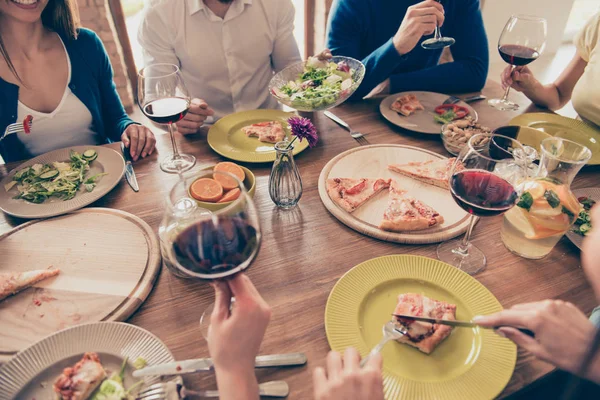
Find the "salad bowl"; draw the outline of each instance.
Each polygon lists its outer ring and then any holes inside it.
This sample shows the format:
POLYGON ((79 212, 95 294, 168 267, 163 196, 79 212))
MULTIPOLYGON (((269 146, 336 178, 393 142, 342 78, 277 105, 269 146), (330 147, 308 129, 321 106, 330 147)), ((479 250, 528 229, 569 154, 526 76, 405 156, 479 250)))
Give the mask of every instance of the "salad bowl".
POLYGON ((365 72, 365 66, 359 61, 353 58, 340 56, 334 56, 326 61, 320 61, 315 57, 311 57, 307 60, 290 65, 275 75, 271 80, 269 86, 270 93, 281 103, 299 111, 309 112, 326 110, 337 106, 349 98, 356 90, 363 80, 365 72))

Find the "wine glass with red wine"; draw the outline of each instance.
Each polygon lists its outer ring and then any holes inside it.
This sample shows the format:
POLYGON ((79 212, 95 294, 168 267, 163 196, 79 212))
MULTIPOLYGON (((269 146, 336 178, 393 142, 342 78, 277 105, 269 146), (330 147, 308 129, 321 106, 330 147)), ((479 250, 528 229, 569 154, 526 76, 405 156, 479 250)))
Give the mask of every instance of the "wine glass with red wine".
POLYGON ((174 134, 173 124, 184 118, 190 108, 190 97, 182 78, 178 66, 171 64, 154 64, 141 69, 138 74, 138 103, 144 115, 154 122, 160 124, 167 124, 174 153, 161 160, 160 166, 163 171, 169 173, 180 173, 190 169, 196 164, 196 159, 193 155, 179 153, 174 134))
POLYGON ((486 217, 502 215, 516 204, 518 197, 515 186, 519 182, 525 178, 526 153, 522 145, 516 140, 506 136, 496 134, 484 133, 473 136, 462 150, 453 166, 449 172, 449 182, 451 194, 458 205, 470 214, 470 223, 465 235, 462 239, 444 242, 438 246, 437 253, 440 260, 449 263, 470 274, 475 274, 486 266, 486 256, 482 251, 470 243, 470 238, 475 224, 479 217, 486 217))
MULTIPOLYGON (((547 23, 545 19, 539 17, 524 15, 513 15, 507 22, 499 39, 498 46, 499 53, 503 60, 512 66, 511 75, 516 68, 527 65, 538 58, 543 51, 546 43, 547 33, 547 23)), ((508 96, 510 89, 508 85, 502 99, 491 99, 487 102, 495 108, 501 110, 516 110, 520 107, 515 103, 508 100, 508 96)))
MULTIPOLYGON (((436 25, 434 32, 434 37, 426 40, 421 43, 422 48, 429 50, 443 49, 443 48, 451 46, 455 43, 455 39, 451 37, 445 37, 441 36, 441 32, 440 28, 436 25)), ((441 0, 434 0, 441 4, 441 0)))

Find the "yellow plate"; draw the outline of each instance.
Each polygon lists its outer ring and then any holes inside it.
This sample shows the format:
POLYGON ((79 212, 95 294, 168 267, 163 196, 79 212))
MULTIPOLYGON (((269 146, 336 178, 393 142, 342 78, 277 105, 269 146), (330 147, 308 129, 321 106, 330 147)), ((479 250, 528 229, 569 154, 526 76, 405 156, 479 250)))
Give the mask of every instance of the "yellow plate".
MULTIPOLYGON (((252 163, 271 162, 275 161, 276 155, 274 144, 261 142, 255 137, 247 137, 242 130, 243 127, 260 122, 273 121, 280 121, 285 129, 288 139, 290 139, 290 133, 288 128, 287 119, 296 114, 286 112, 279 110, 253 110, 236 113, 226 116, 215 123, 209 130, 207 139, 210 146, 217 153, 227 158, 239 161, 252 163)), ((297 140, 294 144, 293 154, 296 155, 308 147, 308 142, 304 139, 301 143, 297 140)))
MULTIPOLYGON (((253 198, 255 193, 256 185, 256 180, 255 176, 252 171, 247 168, 243 166, 238 166, 245 172, 245 177, 243 182, 242 182, 248 193, 251 198, 253 198)), ((231 204, 232 201, 220 203, 214 203, 202 201, 195 199, 196 203, 201 207, 207 209, 211 211, 217 211, 231 204)), ((208 173, 203 175, 198 175, 194 182, 198 179, 203 178, 212 178, 212 173, 208 173)), ((188 186, 188 192, 189 196, 193 198, 190 192, 190 188, 188 186)))
MULTIPOLYGON (((394 255, 372 259, 355 266, 338 281, 330 294, 325 311, 325 325, 328 341, 333 350, 342 351, 351 346, 357 348, 363 357, 381 340, 383 323, 390 320, 399 294, 408 292, 419 293, 435 299, 457 304, 457 319, 469 320, 475 315, 492 313, 502 310, 500 303, 485 287, 472 277, 456 268, 437 260, 420 256, 394 255)), ((394 342, 387 344, 382 352, 384 361, 383 374, 386 399, 439 399, 482 400, 495 398, 508 383, 514 370, 517 354, 516 346, 511 342, 498 336, 491 330, 476 328, 455 328, 450 336, 429 355, 407 345, 394 342)))
POLYGON ((582 121, 550 113, 528 113, 515 117, 510 121, 509 125, 514 125, 525 126, 537 129, 553 136, 559 137, 571 140, 587 147, 592 151, 592 156, 587 165, 600 165, 600 130, 597 129, 582 121))

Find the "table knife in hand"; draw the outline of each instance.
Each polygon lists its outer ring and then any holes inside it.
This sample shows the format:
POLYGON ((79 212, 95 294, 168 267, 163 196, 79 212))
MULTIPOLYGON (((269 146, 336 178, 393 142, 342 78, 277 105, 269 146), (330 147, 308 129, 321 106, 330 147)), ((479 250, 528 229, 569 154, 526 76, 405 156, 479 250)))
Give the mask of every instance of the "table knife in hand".
MULTIPOLYGON (((475 323, 469 321, 449 320, 412 316, 409 315, 393 314, 394 317, 400 318, 411 319, 416 321, 429 322, 427 323, 446 325, 456 327, 471 327, 469 328, 477 327, 486 328, 479 325, 475 323)), ((531 337, 535 337, 534 332, 528 329, 522 328, 512 327, 531 337)), ((497 330, 501 326, 497 326, 492 328, 497 330)))
POLYGON ((125 174, 127 181, 131 187, 135 192, 139 192, 139 188, 135 172, 132 164, 132 160, 128 147, 127 149, 121 141, 121 149, 125 162, 125 174))

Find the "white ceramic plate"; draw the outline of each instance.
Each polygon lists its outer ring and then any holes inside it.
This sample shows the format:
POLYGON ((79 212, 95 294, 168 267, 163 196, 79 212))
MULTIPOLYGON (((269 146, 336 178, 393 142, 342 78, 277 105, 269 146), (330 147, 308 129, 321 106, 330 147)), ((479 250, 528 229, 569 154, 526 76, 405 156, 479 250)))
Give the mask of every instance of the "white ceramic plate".
MULTIPOLYGON (((175 361, 173 355, 161 340, 146 330, 130 324, 114 322, 101 322, 81 325, 64 330, 47 337, 19 353, 7 363, 0 368, 0 400, 21 399, 54 399, 53 382, 63 369, 79 361, 85 352, 96 352, 108 374, 118 370, 126 356, 129 360, 125 377, 125 386, 130 387, 139 380, 131 375, 134 369, 131 363, 141 356, 151 365, 175 361)), ((158 377, 145 378, 145 386, 160 382, 158 377)))
MULTIPOLYGON (((597 202, 600 203, 600 188, 583 188, 579 189, 573 190, 574 195, 578 198, 581 197, 588 197, 597 202)), ((577 247, 581 250, 583 242, 584 237, 574 232, 570 231, 566 235, 569 240, 577 247)))
MULTIPOLYGON (((389 122, 395 125, 408 130, 428 134, 435 134, 439 135, 441 132, 442 125, 434 121, 435 108, 443 103, 450 95, 432 92, 413 91, 411 92, 404 92, 391 95, 385 98, 380 104, 380 112, 389 122), (395 111, 391 110, 390 107, 397 98, 407 94, 414 94, 425 108, 425 110, 420 110, 408 117, 399 114, 395 111)), ((470 111, 470 115, 477 121, 478 117, 477 112, 465 102, 461 101, 455 104, 466 107, 470 111)))
POLYGON ((96 146, 74 146, 43 154, 20 165, 11 171, 0 183, 0 209, 7 214, 17 217, 29 219, 50 217, 64 214, 84 207, 99 199, 109 192, 120 182, 125 170, 125 164, 122 156, 112 148, 96 146), (99 179, 97 185, 91 193, 82 188, 75 198, 66 201, 56 198, 51 198, 40 204, 31 203, 21 199, 14 199, 18 192, 15 186, 8 193, 3 186, 10 182, 16 171, 34 164, 46 164, 58 161, 69 161, 71 149, 81 154, 87 149, 94 149, 98 154, 98 158, 91 163, 87 176, 90 177, 99 173, 109 173, 99 179))

